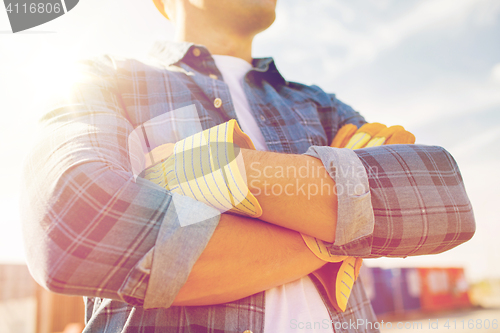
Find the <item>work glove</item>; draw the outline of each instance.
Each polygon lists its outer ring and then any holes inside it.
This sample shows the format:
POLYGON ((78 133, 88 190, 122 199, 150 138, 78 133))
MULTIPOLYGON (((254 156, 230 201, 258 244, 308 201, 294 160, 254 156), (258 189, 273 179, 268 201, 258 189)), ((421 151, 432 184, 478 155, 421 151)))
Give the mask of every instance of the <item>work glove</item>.
POLYGON ((211 206, 222 212, 229 212, 252 217, 258 217, 262 215, 262 209, 257 200, 248 189, 240 148, 255 149, 251 139, 242 132, 235 119, 190 136, 173 144, 168 144, 157 148, 150 153, 146 155, 147 164, 153 164, 145 170, 144 178, 157 184, 172 192, 187 196, 211 206), (160 153, 170 156, 155 163, 155 150, 164 150, 160 153))
MULTIPOLYGON (((319 258, 329 263, 312 273, 323 285, 332 304, 339 311, 344 312, 354 284, 358 277, 362 264, 362 258, 356 258, 352 257, 331 255, 323 241, 307 235, 302 234, 303 239, 310 250, 319 258)), ((415 141, 415 136, 399 125, 388 127, 379 123, 368 123, 359 128, 352 124, 346 124, 340 129, 330 145, 330 147, 355 149, 378 146, 386 144, 413 144, 415 141)))

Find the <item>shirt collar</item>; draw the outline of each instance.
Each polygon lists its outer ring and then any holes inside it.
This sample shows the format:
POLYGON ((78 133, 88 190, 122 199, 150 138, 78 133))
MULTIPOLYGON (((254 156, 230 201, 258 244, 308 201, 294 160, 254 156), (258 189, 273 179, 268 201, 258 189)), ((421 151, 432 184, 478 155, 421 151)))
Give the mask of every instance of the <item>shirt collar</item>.
MULTIPOLYGON (((204 46, 186 42, 161 41, 157 41, 153 46, 150 52, 150 55, 159 60, 168 67, 180 61, 182 61, 196 68, 204 65, 204 60, 213 60, 209 51, 204 46), (196 48, 199 51, 195 51, 196 48)), ((282 83, 286 82, 278 70, 274 62, 273 58, 269 57, 263 58, 253 58, 252 63, 253 67, 252 71, 266 73, 274 79, 282 83)))

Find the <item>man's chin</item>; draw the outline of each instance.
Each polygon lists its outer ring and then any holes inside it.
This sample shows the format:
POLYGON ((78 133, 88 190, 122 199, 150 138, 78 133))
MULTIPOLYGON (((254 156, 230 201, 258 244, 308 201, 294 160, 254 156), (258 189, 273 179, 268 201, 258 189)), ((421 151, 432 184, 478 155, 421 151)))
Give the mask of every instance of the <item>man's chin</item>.
POLYGON ((269 11, 264 11, 260 10, 253 15, 247 17, 243 19, 238 22, 243 30, 250 32, 250 30, 257 33, 261 32, 267 29, 272 25, 276 18, 275 10, 269 11))

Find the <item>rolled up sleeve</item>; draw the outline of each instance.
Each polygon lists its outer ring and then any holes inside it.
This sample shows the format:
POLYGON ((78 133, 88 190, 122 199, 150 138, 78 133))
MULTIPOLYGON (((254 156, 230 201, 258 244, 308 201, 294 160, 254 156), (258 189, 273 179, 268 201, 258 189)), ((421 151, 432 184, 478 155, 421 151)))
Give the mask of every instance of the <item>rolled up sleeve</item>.
MULTIPOLYGON (((218 223, 220 216, 219 211, 189 197, 171 193, 172 198, 168 209, 167 209, 160 227, 153 247, 142 257, 131 271, 118 291, 121 298, 133 304, 137 302, 145 308, 166 308, 170 307, 179 291, 186 281, 193 266, 209 241, 218 223)), ((149 182, 138 178, 138 182, 142 181, 149 182)))
POLYGON ((370 254, 374 225, 374 216, 371 201, 371 196, 367 174, 365 168, 353 150, 344 148, 336 148, 316 146, 311 146, 305 154, 320 159, 328 172, 335 182, 338 203, 337 224, 334 243, 329 246, 330 254, 335 255, 366 256, 370 254))
POLYGON ((154 247, 141 262, 139 266, 146 268, 147 273, 149 269, 150 277, 144 297, 144 308, 165 308, 170 306, 173 302, 180 289, 185 283, 192 268, 208 242, 220 218, 220 213, 215 209, 189 197, 173 193, 172 206, 165 215, 165 222, 160 228, 154 247), (173 223, 176 227, 172 228, 173 223))
POLYGON ((336 183, 338 200, 338 217, 335 242, 328 245, 332 255, 358 256, 368 258, 383 257, 404 257, 413 255, 434 254, 444 252, 469 240, 475 232, 475 222, 472 207, 468 198, 458 166, 452 156, 442 147, 415 145, 389 145, 385 146, 360 149, 348 153, 346 149, 341 149, 326 147, 311 147, 305 154, 321 159, 325 167, 336 183))

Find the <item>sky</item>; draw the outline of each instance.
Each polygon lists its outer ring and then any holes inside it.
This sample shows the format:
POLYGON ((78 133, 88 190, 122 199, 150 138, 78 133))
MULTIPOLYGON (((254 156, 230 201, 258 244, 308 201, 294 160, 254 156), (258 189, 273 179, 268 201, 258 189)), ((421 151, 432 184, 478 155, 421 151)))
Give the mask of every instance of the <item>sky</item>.
MULTIPOLYGON (((500 0, 342 0, 278 0, 277 19, 271 28, 256 37, 253 57, 273 56, 280 71, 287 80, 318 85, 362 113, 368 121, 402 125, 416 135, 417 143, 444 146, 458 161, 475 214, 478 229, 472 240, 443 254, 402 259, 385 259, 367 260, 366 265, 387 267, 442 266, 465 267, 469 281, 500 276, 500 265, 496 265, 500 256, 500 178, 497 171, 500 164, 500 81, 500 0)), ((12 34, 6 12, 0 8, 0 112, 3 120, 0 126, 0 262, 25 262, 18 210, 26 208, 19 201, 22 159, 35 141, 36 121, 41 114, 40 102, 65 76, 57 71, 77 59, 105 53, 134 57, 146 54, 155 40, 173 40, 173 26, 156 11, 151 0, 82 0, 75 8, 60 18, 24 32, 12 34)))

